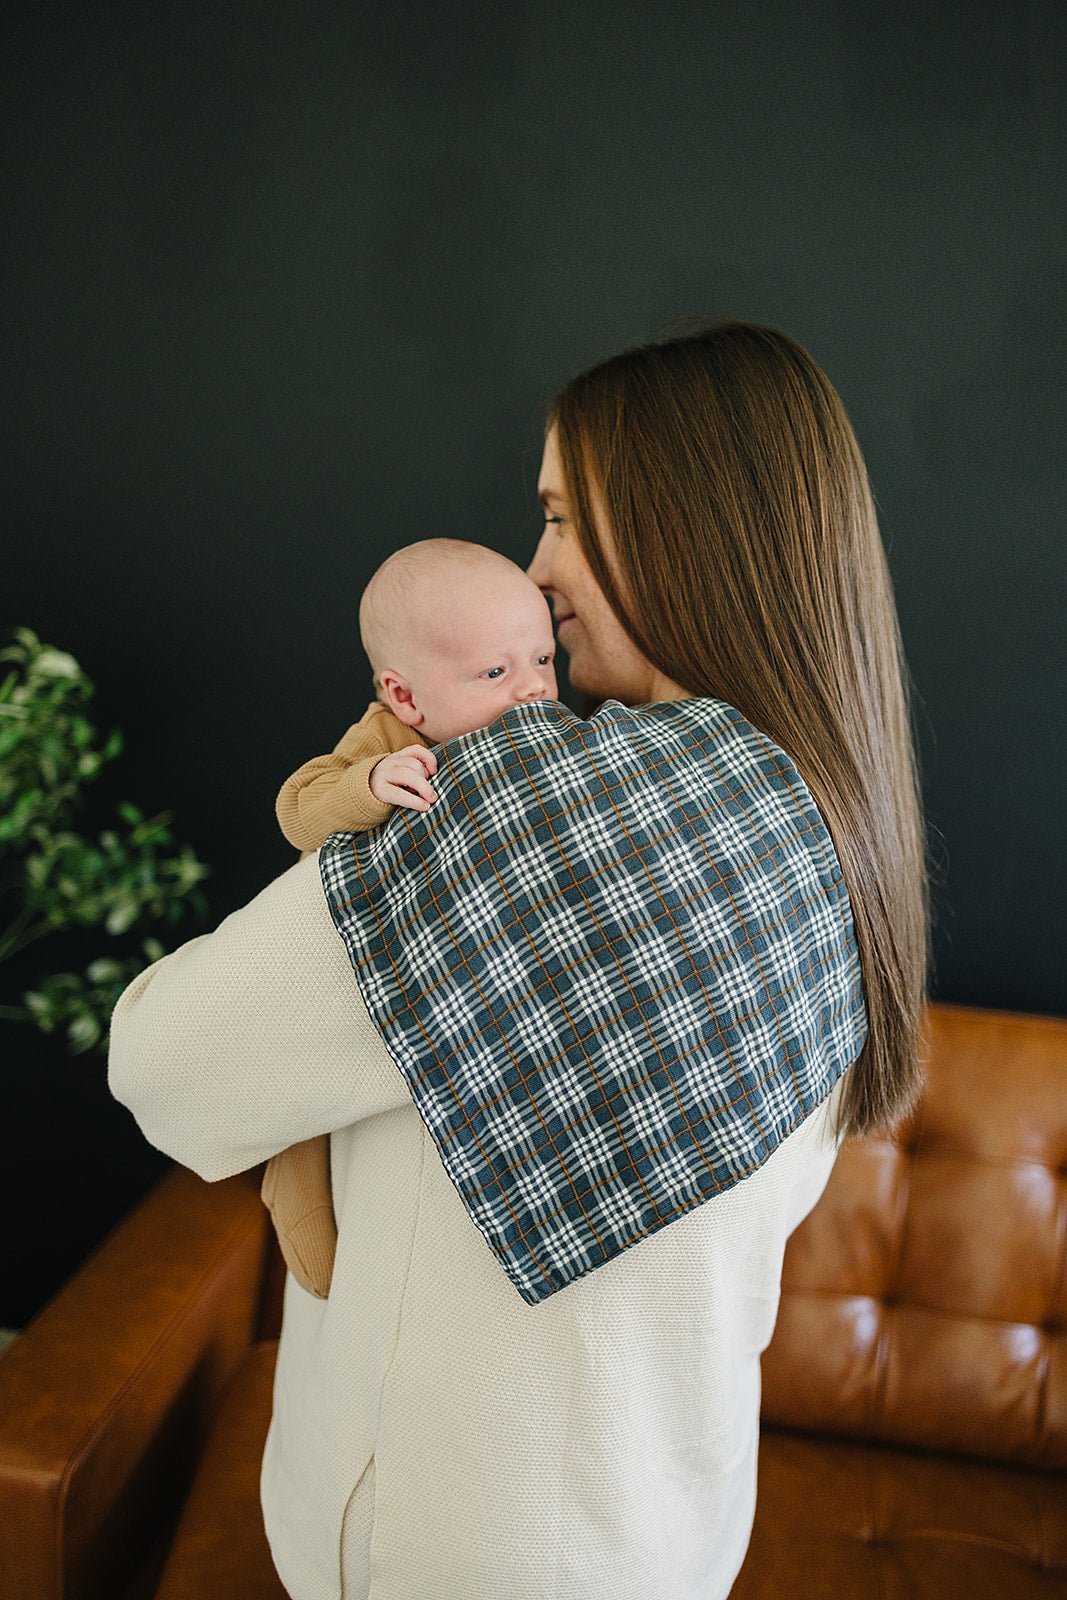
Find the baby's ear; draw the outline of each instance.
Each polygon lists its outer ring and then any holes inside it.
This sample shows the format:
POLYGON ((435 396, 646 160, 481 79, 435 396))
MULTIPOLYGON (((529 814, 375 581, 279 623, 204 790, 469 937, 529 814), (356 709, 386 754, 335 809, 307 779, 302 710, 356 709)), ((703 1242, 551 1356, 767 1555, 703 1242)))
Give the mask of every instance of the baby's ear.
POLYGON ((381 687, 377 698, 406 726, 417 727, 424 719, 424 715, 416 705, 412 688, 408 680, 395 670, 386 668, 381 672, 381 687))
POLYGON ((413 702, 401 703, 395 705, 389 704, 389 708, 398 719, 407 726, 413 729, 418 729, 425 720, 424 715, 413 702))

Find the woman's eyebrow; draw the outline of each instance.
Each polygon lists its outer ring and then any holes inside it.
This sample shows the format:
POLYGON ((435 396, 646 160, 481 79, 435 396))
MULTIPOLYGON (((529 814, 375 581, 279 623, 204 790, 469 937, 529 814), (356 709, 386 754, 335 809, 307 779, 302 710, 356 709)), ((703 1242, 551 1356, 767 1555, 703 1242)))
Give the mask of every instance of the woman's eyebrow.
POLYGON ((538 493, 539 500, 542 505, 547 504, 550 500, 558 502, 562 501, 562 496, 555 490, 547 488, 539 488, 538 493))

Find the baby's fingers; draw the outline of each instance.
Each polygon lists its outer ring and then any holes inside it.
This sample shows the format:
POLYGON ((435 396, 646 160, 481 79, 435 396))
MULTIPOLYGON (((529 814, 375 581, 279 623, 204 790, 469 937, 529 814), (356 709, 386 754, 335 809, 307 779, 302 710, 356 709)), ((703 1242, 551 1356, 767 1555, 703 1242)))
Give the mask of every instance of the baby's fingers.
POLYGON ((388 782, 390 803, 427 808, 437 797, 435 791, 419 766, 413 762, 403 762, 390 768, 388 782))
POLYGON ((428 810, 437 797, 427 786, 423 788, 414 781, 408 782, 406 779, 403 786, 395 784, 387 785, 386 797, 392 804, 418 810, 428 810))
POLYGON ((413 745, 404 748, 398 754, 405 757, 414 757, 424 765, 427 772, 432 775, 437 771, 437 757, 429 748, 419 745, 413 745))
POLYGON ((401 805, 426 810, 436 797, 419 763, 395 753, 379 760, 370 771, 368 782, 371 793, 381 802, 392 805, 401 805))

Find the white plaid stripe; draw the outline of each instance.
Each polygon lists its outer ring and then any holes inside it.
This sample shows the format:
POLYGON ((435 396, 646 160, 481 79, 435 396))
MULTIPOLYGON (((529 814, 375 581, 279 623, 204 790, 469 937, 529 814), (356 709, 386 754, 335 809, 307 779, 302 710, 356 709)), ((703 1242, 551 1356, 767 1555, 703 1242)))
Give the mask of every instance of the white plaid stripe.
POLYGON ((370 834, 333 834, 319 852, 324 889, 370 1013, 408 1084, 456 1189, 519 1292, 531 1305, 750 1173, 825 1096, 862 1049, 867 1022, 851 910, 829 834, 794 764, 731 706, 712 698, 631 708, 609 700, 587 721, 556 701, 515 708, 493 724, 438 748, 437 803, 426 814, 401 809, 370 834))

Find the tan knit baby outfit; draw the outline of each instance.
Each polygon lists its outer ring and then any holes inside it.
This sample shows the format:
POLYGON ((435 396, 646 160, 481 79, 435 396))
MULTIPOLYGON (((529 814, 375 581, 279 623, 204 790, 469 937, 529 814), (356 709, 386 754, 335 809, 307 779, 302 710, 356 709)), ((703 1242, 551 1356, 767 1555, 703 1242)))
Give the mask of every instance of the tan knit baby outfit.
MULTIPOLYGON (((335 831, 363 831, 382 824, 395 809, 377 798, 369 787, 370 771, 382 757, 417 743, 429 748, 431 742, 402 722, 376 699, 358 723, 350 727, 330 755, 312 758, 282 784, 275 803, 276 817, 287 840, 305 854, 317 849, 335 831)), ((319 1136, 281 1151, 267 1162, 260 1193, 270 1213, 286 1265, 303 1288, 319 1299, 328 1297, 338 1236, 332 1200, 328 1136, 319 1136)))

